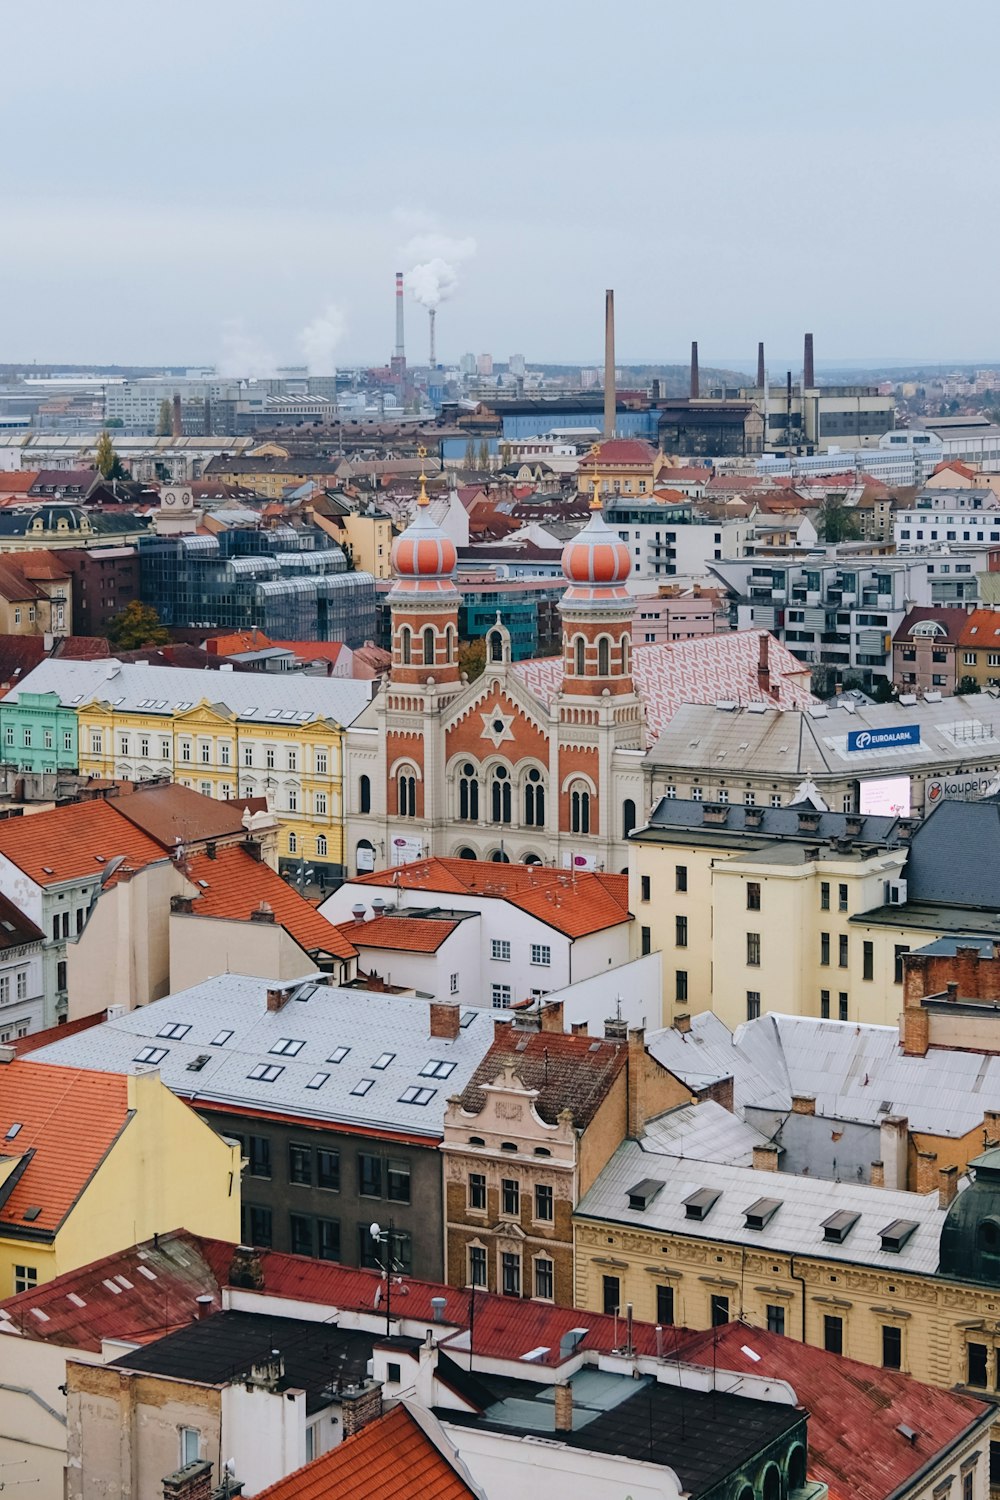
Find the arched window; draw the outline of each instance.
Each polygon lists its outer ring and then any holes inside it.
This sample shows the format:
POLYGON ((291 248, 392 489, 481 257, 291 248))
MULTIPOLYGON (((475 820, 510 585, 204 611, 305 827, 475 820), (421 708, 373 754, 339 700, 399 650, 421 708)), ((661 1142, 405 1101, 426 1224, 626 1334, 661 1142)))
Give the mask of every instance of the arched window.
POLYGON ((522 863, 529 865, 541 865, 543 862, 540 856, 534 853, 525 854, 522 863))
POLYGON ((400 632, 400 655, 402 664, 409 665, 411 662, 411 642, 412 634, 409 626, 403 626, 400 632))
POLYGON ((371 809, 371 783, 369 775, 361 775, 359 781, 359 807, 362 814, 370 813, 371 809))
POLYGON ((361 839, 356 846, 356 867, 359 874, 365 873, 375 869, 375 852, 373 844, 368 839, 361 839))
POLYGON ((326 858, 328 851, 328 844, 326 835, 318 835, 316 842, 316 853, 318 858, 326 858))
POLYGON ((460 849, 457 856, 461 859, 470 860, 476 860, 477 856, 476 851, 466 846, 460 849))
POLYGON ((499 849, 493 852, 490 856, 491 862, 496 862, 506 864, 510 864, 510 859, 503 850, 499 849))
POLYGON ((493 662, 503 662, 503 639, 500 631, 495 630, 490 632, 489 637, 489 659, 493 662))
POLYGON ((577 636, 574 641, 574 671, 576 676, 583 676, 585 672, 585 639, 581 636, 577 636))
POLYGON ((627 838, 636 825, 636 811, 635 802, 631 799, 627 799, 623 802, 622 813, 622 837, 627 838))
POLYGON ((806 1485, 806 1457, 805 1450, 800 1446, 795 1446, 789 1455, 787 1470, 789 1491, 800 1489, 806 1485))
POLYGON ((598 642, 598 675, 604 677, 610 675, 610 652, 609 641, 607 637, 602 636, 598 642))
POLYGON ((424 628, 422 635, 423 647, 422 645, 423 659, 423 664, 425 667, 434 665, 435 657, 435 633, 432 627, 429 626, 424 628))
POLYGON ((535 768, 531 768, 527 773, 524 786, 524 812, 523 821, 525 826, 543 826, 545 821, 545 793, 541 773, 535 768))
POLYGON ((626 634, 620 638, 622 673, 628 675, 631 670, 631 641, 629 636, 626 634))
POLYGON ((398 775, 398 815, 404 817, 416 817, 416 778, 412 772, 404 770, 398 775))
POLYGON ((289 833, 288 838, 288 848, 289 854, 297 854, 297 835, 294 831, 289 833))
POLYGON ((781 1492, 780 1472, 776 1466, 772 1464, 765 1470, 761 1492, 762 1500, 780 1500, 781 1492))
POLYGON ((479 784, 475 765, 470 762, 462 764, 459 781, 459 819, 477 821, 479 817, 479 784))
POLYGON ((446 661, 450 664, 454 662, 456 658, 456 632, 454 626, 448 625, 445 632, 446 640, 446 661))
POLYGON ((510 823, 512 816, 512 793, 510 775, 505 766, 500 765, 493 770, 491 795, 492 819, 494 823, 510 823))
POLYGON ((579 834, 588 834, 590 830, 590 793, 584 788, 574 788, 571 794, 571 832, 579 834))

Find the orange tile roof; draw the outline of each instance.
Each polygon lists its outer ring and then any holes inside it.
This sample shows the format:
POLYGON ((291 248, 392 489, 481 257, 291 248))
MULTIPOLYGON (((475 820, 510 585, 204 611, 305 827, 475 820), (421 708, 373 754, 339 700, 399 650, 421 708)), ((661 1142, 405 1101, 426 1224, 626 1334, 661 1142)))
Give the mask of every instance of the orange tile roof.
POLYGON ((205 650, 213 655, 226 656, 269 648, 273 643, 263 631, 253 627, 253 629, 217 635, 205 641, 205 650))
POLYGON ((336 662, 342 653, 348 649, 344 642, 310 642, 290 640, 273 640, 271 644, 275 647, 292 651, 298 659, 305 661, 325 661, 336 662))
POLYGON ((475 1493, 402 1404, 318 1458, 258 1494, 258 1500, 466 1500, 475 1493))
POLYGON ((472 861, 455 858, 433 857, 388 870, 359 876, 351 883, 503 898, 573 939, 629 920, 627 875, 561 871, 541 866, 472 861))
POLYGON ((998 640, 1000 640, 1000 610, 995 610, 980 608, 972 611, 965 620, 958 638, 958 644, 963 647, 989 647, 994 650, 998 649, 998 640))
POLYGON ((272 869, 249 854, 241 844, 217 850, 214 859, 206 853, 192 854, 185 862, 185 871, 198 892, 193 907, 195 915, 234 920, 249 921, 252 913, 264 903, 273 911, 276 920, 307 953, 323 952, 344 959, 355 957, 357 950, 338 928, 320 915, 318 911, 272 869))
POLYGON ((393 916, 382 916, 360 922, 350 921, 338 924, 338 928, 352 942, 363 947, 422 953, 434 953, 459 924, 455 920, 393 916))
POLYGON ((114 885, 122 873, 138 870, 167 857, 163 848, 103 800, 71 804, 28 816, 4 821, 0 827, 0 852, 42 887, 88 876, 100 876, 114 858, 124 856, 123 862, 107 880, 107 886, 114 885))
POLYGON ((15 1182, 8 1196, 5 1185, 0 1186, 0 1234, 4 1225, 16 1225, 20 1232, 57 1230, 128 1120, 128 1076, 18 1060, 0 1067, 0 1141, 5 1157, 31 1155, 19 1177, 14 1169, 15 1182), (36 1207, 42 1211, 28 1220, 25 1215, 36 1207), (22 1127, 8 1139, 15 1123, 22 1127))

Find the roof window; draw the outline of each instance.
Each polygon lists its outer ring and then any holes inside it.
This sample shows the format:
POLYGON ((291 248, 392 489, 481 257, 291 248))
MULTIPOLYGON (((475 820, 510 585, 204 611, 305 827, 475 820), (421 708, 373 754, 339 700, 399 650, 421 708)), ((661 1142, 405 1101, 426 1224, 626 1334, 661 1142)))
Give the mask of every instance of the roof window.
POLYGON ((186 1070, 200 1073, 210 1060, 210 1054, 200 1054, 187 1063, 186 1070))
POLYGON ((280 1038, 269 1051, 271 1055, 297 1056, 305 1044, 304 1040, 280 1038))
POLYGON ((326 1060, 330 1063, 338 1064, 344 1060, 351 1050, 349 1046, 337 1046, 326 1060))
POLYGON ((168 1055, 169 1049, 159 1048, 148 1046, 141 1049, 134 1059, 136 1063, 158 1064, 164 1058, 168 1055))
POLYGON ((847 1210, 843 1210, 835 1213, 822 1223, 825 1241, 841 1244, 845 1242, 860 1216, 858 1213, 847 1210))
POLYGON ((781 1207, 781 1201, 766 1197, 762 1197, 749 1206, 745 1212, 745 1228, 753 1230, 762 1231, 781 1207))
POLYGON ((374 1083, 374 1080, 367 1078, 363 1078, 357 1082, 350 1092, 356 1096, 365 1096, 374 1083))
POLYGON ((627 1192, 629 1209, 635 1211, 644 1211, 653 1201, 662 1189, 663 1183, 648 1177, 634 1184, 627 1192))
POLYGON ((165 1024, 157 1033, 157 1036, 161 1038, 176 1039, 182 1039, 191 1030, 190 1025, 177 1022, 165 1024))
POLYGON ((397 1054, 391 1052, 382 1052, 376 1060, 370 1065, 377 1070, 386 1070, 397 1054))
POLYGON ((249 1080, 271 1082, 276 1080, 284 1070, 282 1066, 260 1063, 253 1067, 247 1076, 249 1080))
POLYGON ((704 1188, 697 1191, 684 1200, 686 1218, 702 1221, 707 1217, 720 1195, 718 1190, 704 1188))
POLYGON ((5 1140, 13 1140, 23 1127, 21 1122, 13 1122, 5 1134, 5 1140))
POLYGON ((221 1030, 212 1040, 210 1045, 217 1046, 223 1046, 230 1040, 233 1035, 233 1030, 221 1030))
POLYGON ((918 1227, 918 1222, 904 1219, 896 1219, 880 1231, 881 1249, 895 1253, 899 1253, 910 1239, 918 1227))
POLYGON ((423 1077, 447 1079, 455 1069, 457 1063, 436 1059, 431 1059, 422 1068, 418 1076, 423 1077))
POLYGON ((316 1072, 306 1085, 307 1088, 315 1090, 320 1088, 329 1080, 330 1074, 327 1072, 316 1072))
POLYGON ((437 1090, 413 1086, 409 1086, 399 1097, 399 1102, 425 1106, 434 1098, 437 1090))

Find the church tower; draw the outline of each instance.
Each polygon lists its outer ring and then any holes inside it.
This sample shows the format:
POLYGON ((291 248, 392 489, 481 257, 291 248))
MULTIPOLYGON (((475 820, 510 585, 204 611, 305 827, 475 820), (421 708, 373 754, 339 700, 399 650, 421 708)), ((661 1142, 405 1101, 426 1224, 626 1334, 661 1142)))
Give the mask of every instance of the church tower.
POLYGON ((392 665, 390 683, 394 686, 429 686, 457 688, 459 684, 458 647, 458 612, 460 597, 453 581, 458 556, 453 542, 430 517, 425 474, 421 472, 416 517, 392 546, 392 566, 397 579, 388 596, 392 622, 392 665))
POLYGON ((636 603, 626 587, 632 566, 627 546, 604 520, 599 491, 599 479, 595 479, 588 524, 563 548, 562 569, 568 585, 559 606, 563 624, 563 695, 575 699, 631 695, 635 692, 631 674, 632 618, 636 603))

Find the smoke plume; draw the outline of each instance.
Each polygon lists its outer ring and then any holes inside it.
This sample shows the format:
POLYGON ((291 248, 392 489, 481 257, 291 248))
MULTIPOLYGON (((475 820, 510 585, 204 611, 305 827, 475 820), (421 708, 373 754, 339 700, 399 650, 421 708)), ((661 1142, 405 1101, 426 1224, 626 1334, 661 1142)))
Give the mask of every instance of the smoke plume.
POLYGON ((345 318, 339 306, 332 302, 327 304, 319 315, 299 333, 298 342, 306 358, 310 373, 317 375, 331 375, 335 373, 333 357, 335 348, 342 340, 345 330, 345 318))
POLYGON ((452 294, 458 283, 460 266, 476 253, 476 241, 471 237, 456 239, 436 234, 425 234, 414 237, 403 248, 403 256, 414 262, 404 276, 406 285, 417 302, 428 309, 435 309, 452 294))

